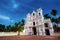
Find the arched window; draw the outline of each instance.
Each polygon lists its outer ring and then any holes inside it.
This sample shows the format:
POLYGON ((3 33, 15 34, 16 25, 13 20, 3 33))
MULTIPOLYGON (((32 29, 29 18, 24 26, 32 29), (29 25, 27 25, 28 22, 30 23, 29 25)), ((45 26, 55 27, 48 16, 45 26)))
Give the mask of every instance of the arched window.
POLYGON ((35 16, 34 12, 33 15, 34 16, 35 16))
POLYGON ((48 23, 44 23, 46 28, 47 26, 48 28, 48 23))
POLYGON ((33 22, 33 25, 35 25, 35 22, 33 22))
POLYGON ((39 15, 40 17, 40 12, 39 15))

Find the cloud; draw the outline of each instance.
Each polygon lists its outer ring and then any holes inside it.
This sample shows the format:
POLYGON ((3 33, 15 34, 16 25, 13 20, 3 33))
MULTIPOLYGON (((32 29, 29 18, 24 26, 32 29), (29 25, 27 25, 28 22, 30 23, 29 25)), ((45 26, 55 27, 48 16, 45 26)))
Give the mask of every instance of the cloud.
POLYGON ((13 20, 7 20, 13 23, 15 21, 13 20))
POLYGON ((18 4, 13 4, 13 8, 18 8, 18 4))
POLYGON ((12 0, 12 7, 16 9, 16 7, 17 9, 19 5, 18 4, 17 2, 16 4, 16 0, 12 0))
POLYGON ((25 21, 26 24, 26 17, 23 18, 25 21))
POLYGON ((6 20, 10 22, 14 22, 15 21, 10 19, 12 18, 6 16, 0 15, 0 19, 6 20))
POLYGON ((0 19, 10 20, 10 18, 9 17, 0 15, 0 19))

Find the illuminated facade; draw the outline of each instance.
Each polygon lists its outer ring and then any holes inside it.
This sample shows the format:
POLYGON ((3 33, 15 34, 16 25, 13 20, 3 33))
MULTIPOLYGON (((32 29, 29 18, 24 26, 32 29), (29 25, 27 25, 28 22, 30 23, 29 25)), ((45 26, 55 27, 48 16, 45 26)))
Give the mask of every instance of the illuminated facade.
POLYGON ((42 14, 42 9, 40 8, 35 12, 34 10, 31 15, 30 13, 27 14, 26 23, 24 27, 24 32, 22 32, 26 34, 24 35, 53 35, 54 33, 53 27, 50 19, 44 19, 43 15, 42 14))

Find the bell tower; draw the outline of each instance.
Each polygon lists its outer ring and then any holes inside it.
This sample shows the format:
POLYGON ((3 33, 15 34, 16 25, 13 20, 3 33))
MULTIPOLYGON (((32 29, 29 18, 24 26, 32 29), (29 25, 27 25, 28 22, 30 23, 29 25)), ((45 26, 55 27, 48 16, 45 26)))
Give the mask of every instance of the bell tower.
POLYGON ((28 13, 27 16, 27 20, 30 20, 30 13, 28 13))
POLYGON ((37 14, 38 16, 42 16, 42 9, 40 8, 38 9, 37 10, 37 14))

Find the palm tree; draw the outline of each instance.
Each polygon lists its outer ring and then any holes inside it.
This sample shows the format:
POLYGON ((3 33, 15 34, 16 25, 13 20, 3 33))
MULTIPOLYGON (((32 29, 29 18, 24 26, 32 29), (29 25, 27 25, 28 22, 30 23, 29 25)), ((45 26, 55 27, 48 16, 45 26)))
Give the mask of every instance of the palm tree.
POLYGON ((54 24, 55 26, 57 24, 58 20, 56 16, 57 14, 57 10, 53 9, 52 8, 51 15, 55 16, 50 18, 52 19, 51 20, 54 24))
POLYGON ((11 25, 9 25, 6 27, 6 31, 9 32, 11 31, 11 25))
POLYGON ((23 27, 25 22, 23 18, 21 22, 18 22, 19 26, 18 24, 18 34, 19 36, 21 31, 22 32, 24 28, 25 27, 23 27))
POLYGON ((52 8, 51 15, 55 16, 51 18, 54 20, 51 21, 56 22, 55 20, 58 18, 56 18, 57 12, 57 10, 53 9, 52 8), (55 18, 54 19, 54 17, 55 17, 55 18))
POLYGON ((15 32, 18 31, 18 23, 16 22, 14 26, 14 30, 15 32))
POLYGON ((2 32, 3 31, 4 33, 5 29, 5 25, 0 24, 0 31, 2 32))
POLYGON ((60 24, 60 18, 59 16, 56 20, 57 26, 60 24))
POLYGON ((58 18, 58 23, 60 23, 60 15, 58 18))
POLYGON ((55 16, 57 15, 57 10, 53 9, 51 12, 52 15, 55 16))
POLYGON ((51 18, 48 14, 45 14, 44 17, 46 19, 51 18))

